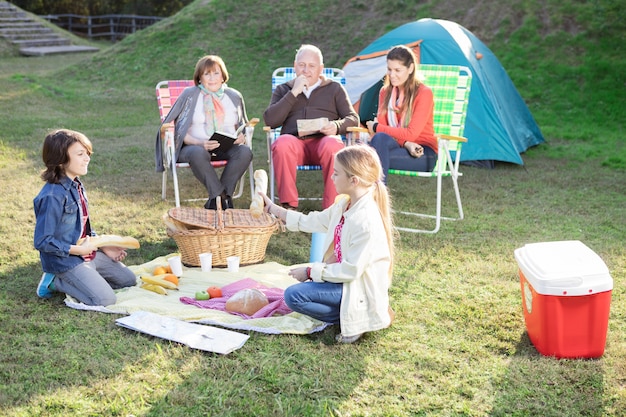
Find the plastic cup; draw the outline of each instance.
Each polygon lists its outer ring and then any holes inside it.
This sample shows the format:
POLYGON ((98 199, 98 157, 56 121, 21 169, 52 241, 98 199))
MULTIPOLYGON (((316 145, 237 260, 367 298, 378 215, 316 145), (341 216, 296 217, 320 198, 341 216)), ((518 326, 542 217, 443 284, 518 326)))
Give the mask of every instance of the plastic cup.
POLYGON ((171 269, 173 274, 179 277, 183 275, 182 263, 181 258, 180 256, 173 256, 169 258, 168 259, 168 263, 171 269))
POLYGON ((239 266, 240 258, 237 256, 229 256, 231 257, 227 257, 227 262, 228 272, 233 273, 235 273, 239 271, 239 266))
POLYGON ((201 270, 204 272, 210 272, 212 269, 212 254, 211 252, 207 252, 205 253, 201 253, 199 256, 200 261, 201 265, 201 270))

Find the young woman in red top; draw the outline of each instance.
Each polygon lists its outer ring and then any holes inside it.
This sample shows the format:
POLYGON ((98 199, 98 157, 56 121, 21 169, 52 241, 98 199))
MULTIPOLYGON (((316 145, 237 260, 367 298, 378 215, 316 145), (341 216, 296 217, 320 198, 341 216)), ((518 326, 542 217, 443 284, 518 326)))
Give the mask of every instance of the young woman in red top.
POLYGON ((372 137, 370 145, 375 148, 381 161, 386 181, 389 168, 416 171, 431 171, 436 163, 438 150, 437 141, 433 128, 433 95, 431 89, 425 85, 419 80, 417 72, 417 59, 411 49, 405 46, 396 46, 387 53, 387 72, 383 86, 380 91, 377 118, 366 123, 372 137))

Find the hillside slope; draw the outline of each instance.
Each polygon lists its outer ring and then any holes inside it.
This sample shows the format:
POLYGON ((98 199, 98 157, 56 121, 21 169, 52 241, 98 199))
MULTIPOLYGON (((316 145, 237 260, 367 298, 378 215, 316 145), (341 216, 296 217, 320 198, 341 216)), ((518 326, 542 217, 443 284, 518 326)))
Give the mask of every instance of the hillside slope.
MULTIPOLYGON (((269 79, 273 68, 292 64, 295 50, 303 43, 317 44, 324 53, 326 66, 340 66, 379 36, 400 25, 424 17, 440 18, 458 22, 482 39, 496 54, 530 108, 546 138, 580 139, 592 141, 600 137, 624 131, 626 83, 626 48, 622 41, 626 36, 626 11, 621 8, 619 0, 599 0, 591 3, 566 0, 559 2, 516 0, 501 2, 494 0, 467 2, 459 0, 421 2, 414 0, 385 0, 338 2, 330 0, 281 2, 277 0, 254 1, 196 0, 175 15, 129 37, 94 56, 87 65, 76 66, 58 74, 58 81, 90 83, 95 88, 106 88, 107 94, 124 93, 129 85, 139 87, 137 93, 153 99, 153 86, 162 79, 191 78, 195 61, 204 54, 217 54, 223 57, 231 74, 230 85, 240 90, 246 98, 249 114, 260 115, 269 101, 269 79), (571 120, 585 120, 586 129, 569 128, 571 120)), ((619 156, 617 165, 626 165, 626 150, 620 144, 616 150, 619 156)))
MULTIPOLYGON (((195 57, 199 53, 218 53, 226 58, 257 59, 259 64, 290 61, 296 48, 303 42, 316 44, 324 51, 326 63, 333 66, 341 66, 361 49, 379 36, 400 25, 424 17, 439 18, 456 21, 474 33, 488 45, 504 47, 512 36, 521 29, 528 31, 523 36, 531 43, 557 33, 573 38, 583 32, 594 36, 595 26, 601 25, 603 37, 610 30, 625 33, 620 14, 624 12, 614 10, 610 7, 598 8, 598 3, 612 3, 612 0, 602 0, 593 6, 564 2, 558 4, 542 1, 511 0, 506 2, 486 1, 465 2, 461 0, 420 2, 413 0, 385 0, 341 2, 319 0, 314 3, 296 0, 287 3, 274 0, 262 1, 242 0, 235 3, 221 0, 197 0, 173 17, 131 37, 131 43, 137 42, 145 48, 154 40, 169 38, 173 46, 161 56, 167 60, 169 51, 179 53, 189 50, 195 57)), ((127 51, 124 45, 115 45, 110 52, 127 51)))

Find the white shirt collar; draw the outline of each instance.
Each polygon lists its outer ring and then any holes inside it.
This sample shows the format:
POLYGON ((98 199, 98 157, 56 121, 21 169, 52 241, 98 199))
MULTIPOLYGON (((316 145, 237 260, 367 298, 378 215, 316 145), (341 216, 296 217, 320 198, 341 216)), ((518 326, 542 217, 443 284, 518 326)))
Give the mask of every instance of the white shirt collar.
POLYGON ((303 91, 303 94, 308 98, 306 99, 310 98, 311 92, 321 84, 322 80, 320 77, 317 82, 311 86, 307 88, 305 87, 303 91))

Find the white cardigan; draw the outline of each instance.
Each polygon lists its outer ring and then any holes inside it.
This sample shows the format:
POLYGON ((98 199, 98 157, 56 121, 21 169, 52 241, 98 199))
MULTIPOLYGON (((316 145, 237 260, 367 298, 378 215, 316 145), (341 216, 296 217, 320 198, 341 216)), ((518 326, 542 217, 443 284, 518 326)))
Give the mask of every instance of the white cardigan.
POLYGON ((328 282, 343 283, 343 293, 340 311, 341 334, 347 337, 388 327, 391 321, 388 310, 389 304, 388 290, 391 282, 389 270, 391 260, 387 237, 377 204, 373 199, 371 191, 357 201, 348 211, 343 213, 350 199, 345 195, 339 196, 334 204, 323 211, 304 214, 294 211, 287 211, 286 226, 291 231, 316 232, 327 233, 324 243, 325 253, 324 259, 333 252, 335 227, 340 221, 343 214, 345 218, 341 238, 341 247, 342 259, 341 263, 331 263, 317 262, 312 265, 311 276, 314 282, 328 282))

